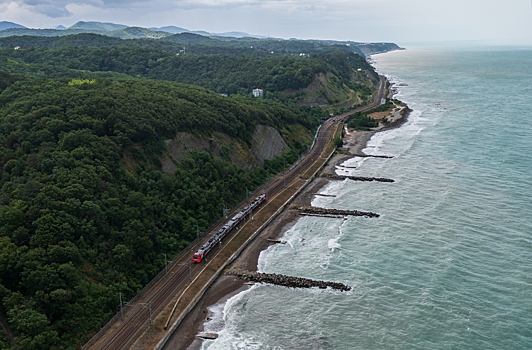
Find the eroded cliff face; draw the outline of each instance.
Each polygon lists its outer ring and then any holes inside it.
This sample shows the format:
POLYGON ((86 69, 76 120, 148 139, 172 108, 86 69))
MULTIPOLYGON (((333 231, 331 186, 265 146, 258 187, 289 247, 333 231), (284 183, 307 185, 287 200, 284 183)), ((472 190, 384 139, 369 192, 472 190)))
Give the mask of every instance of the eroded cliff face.
POLYGON ((315 78, 309 86, 303 89, 283 92, 296 97, 298 103, 307 106, 325 108, 340 108, 357 106, 371 101, 373 92, 378 88, 378 80, 369 72, 365 70, 356 71, 351 72, 351 81, 358 86, 356 90, 343 83, 332 73, 322 73, 316 74, 315 78))
POLYGON ((278 155, 285 151, 289 150, 289 148, 279 132, 275 128, 261 125, 258 125, 253 137, 251 151, 259 165, 263 165, 265 160, 269 160, 274 159, 278 155))
POLYGON ((252 139, 251 147, 244 143, 238 141, 225 134, 219 132, 215 133, 210 137, 184 132, 179 132, 174 139, 165 140, 166 148, 166 152, 160 157, 161 169, 164 173, 174 173, 180 161, 186 158, 188 152, 205 150, 209 151, 218 156, 228 159, 242 168, 249 169, 264 164, 264 161, 273 159, 280 154, 290 149, 279 132, 275 128, 268 126, 258 125, 252 139))

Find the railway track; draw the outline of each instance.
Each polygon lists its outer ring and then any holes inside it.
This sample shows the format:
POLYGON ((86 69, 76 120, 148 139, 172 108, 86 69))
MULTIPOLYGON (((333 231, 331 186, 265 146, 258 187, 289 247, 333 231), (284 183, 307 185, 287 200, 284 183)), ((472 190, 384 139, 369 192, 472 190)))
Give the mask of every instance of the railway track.
MULTIPOLYGON (((174 299, 176 295, 182 293, 188 285, 188 280, 196 277, 201 270, 201 265, 191 263, 191 254, 185 254, 180 261, 169 269, 166 276, 162 278, 136 302, 132 305, 125 304, 124 319, 116 323, 89 348, 96 350, 116 350, 129 348, 131 345, 150 324, 157 314, 174 299)), ((381 76, 379 91, 373 103, 330 119, 323 124, 316 138, 315 145, 297 165, 272 181, 267 188, 262 189, 267 193, 268 198, 272 198, 284 190, 285 185, 290 184, 313 165, 315 161, 321 154, 334 132, 338 123, 344 122, 351 114, 373 108, 379 105, 385 90, 386 79, 381 76)), ((198 247, 209 239, 212 233, 217 231, 224 223, 224 221, 214 228, 210 234, 204 236, 195 247, 198 247)), ((240 210, 244 205, 233 210, 229 217, 240 210)), ((210 256, 214 256, 220 248, 216 246, 210 256)), ((236 235, 233 231, 230 235, 236 235)))
MULTIPOLYGON (((140 333, 150 324, 150 320, 153 316, 161 311, 162 307, 168 305, 171 301, 176 292, 185 288, 189 279, 189 272, 193 280, 196 275, 201 265, 191 263, 190 256, 186 255, 183 259, 188 262, 174 269, 169 270, 166 277, 164 277, 153 287, 157 287, 152 291, 148 292, 142 300, 132 305, 125 304, 125 308, 133 308, 130 310, 126 310, 123 322, 110 333, 107 342, 98 342, 90 349, 108 350, 123 349, 127 349, 140 333), (150 319, 150 307, 152 316, 150 319)), ((335 124, 330 122, 323 126, 318 134, 315 146, 298 165, 284 174, 285 178, 279 177, 271 183, 267 189, 268 195, 273 197, 284 189, 284 183, 288 184, 294 181, 304 169, 308 168, 320 154, 324 146, 328 140, 327 136, 331 131, 335 124)), ((207 234, 199 244, 202 244, 211 237, 207 234)), ((210 255, 214 255, 219 248, 217 246, 210 255)), ((215 227, 214 232, 219 229, 215 227)), ((235 235, 234 231, 231 235, 235 235)))
POLYGON ((137 303, 133 305, 124 305, 133 308, 124 319, 124 324, 120 327, 118 327, 109 341, 99 346, 92 348, 105 350, 124 349, 134 340, 137 333, 149 324, 154 315, 161 311, 162 307, 168 303, 172 296, 175 289, 189 280, 189 272, 191 275, 198 271, 198 265, 189 263, 192 266, 181 266, 175 271, 168 271, 167 276, 163 278, 158 288, 151 293, 148 298, 144 298, 142 303, 137 303))

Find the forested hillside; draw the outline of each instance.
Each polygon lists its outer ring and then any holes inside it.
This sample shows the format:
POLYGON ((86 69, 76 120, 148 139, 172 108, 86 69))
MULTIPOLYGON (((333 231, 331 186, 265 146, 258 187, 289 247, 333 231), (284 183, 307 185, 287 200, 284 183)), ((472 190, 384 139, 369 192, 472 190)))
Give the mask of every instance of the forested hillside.
MULTIPOLYGON (((191 152, 179 165, 175 174, 164 174, 159 169, 158 158, 165 151, 164 140, 184 131, 206 136, 214 132, 223 133, 247 145, 257 124, 270 125, 280 130, 294 124, 306 126, 310 137, 321 115, 315 110, 288 107, 273 101, 235 97, 226 98, 199 87, 144 79, 38 79, 1 73, 0 80, 0 162, 2 171, 0 181, 0 288, 1 310, 15 336, 19 349, 74 348, 82 343, 116 311, 119 291, 127 299, 135 295, 163 266, 163 253, 173 257, 196 236, 196 224, 202 231, 221 216, 223 204, 231 207, 244 196, 246 187, 251 190, 266 181, 269 175, 278 172, 284 161, 270 162, 265 166, 246 172, 230 162, 227 157, 208 151, 191 152)), ((287 163, 295 160, 304 140, 293 140, 287 163)), ((5 337, 2 346, 8 347, 5 337)))
POLYGON ((165 51, 152 49, 119 47, 95 49, 91 48, 0 50, 0 54, 4 59, 4 68, 19 72, 25 68, 12 61, 9 68, 7 58, 26 64, 28 73, 37 72, 45 67, 49 67, 48 76, 58 77, 78 74, 79 71, 122 73, 134 77, 145 77, 155 79, 177 81, 203 86, 218 92, 236 93, 243 88, 247 93, 251 93, 251 89, 260 86, 270 91, 282 91, 286 89, 297 89, 307 87, 319 72, 325 73, 328 68, 324 62, 296 57, 280 56, 276 57, 262 58, 246 55, 231 56, 227 55, 199 55, 189 54, 181 56, 165 51))
POLYGON ((7 331, 0 333, 0 346, 4 348, 33 349, 73 349, 80 346, 117 311, 119 291, 128 301, 163 268, 164 256, 173 257, 195 238, 197 230, 204 230, 221 216, 223 206, 232 207, 245 196, 246 191, 257 188, 286 165, 293 163, 310 144, 320 120, 340 105, 351 106, 370 100, 376 86, 377 75, 369 64, 345 45, 313 42, 262 42, 262 47, 248 45, 257 39, 244 39, 235 44, 233 39, 211 39, 188 33, 157 40, 122 40, 94 34, 84 34, 54 38, 12 37, 0 39, 0 320, 7 331), (260 162, 235 161, 235 155, 249 152, 258 125, 271 127, 283 137, 290 150, 271 160, 260 162), (170 154, 167 144, 177 144, 176 135, 184 135, 207 146, 180 145, 178 158, 170 154), (250 92, 258 86, 266 91, 264 99, 252 98, 250 92), (303 55, 293 54, 303 48, 309 49, 303 55), (182 53, 183 40, 190 42, 182 53), (323 104, 328 108, 308 107, 312 105, 323 104))
MULTIPOLYGON (((110 23, 84 22, 79 23, 65 30, 45 29, 13 28, 0 31, 0 38, 10 38, 6 41, 0 41, 0 47, 5 43, 16 43, 14 46, 29 47, 54 45, 56 48, 58 42, 64 42, 60 37, 70 37, 81 35, 106 38, 129 39, 127 45, 157 48, 176 46, 195 46, 200 49, 211 49, 229 48, 234 51, 260 51, 269 54, 297 54, 301 53, 312 54, 319 52, 326 52, 331 49, 344 49, 348 52, 354 52, 362 56, 383 52, 401 49, 396 43, 365 43, 349 41, 284 39, 276 38, 238 37, 212 34, 205 32, 187 32, 184 28, 173 27, 171 31, 178 30, 178 34, 172 34, 168 32, 136 27, 127 27, 110 23)), ((93 40, 95 45, 108 46, 105 39, 93 40)), ((201 52, 194 53, 221 53, 219 52, 201 52)), ((69 39, 66 39, 67 45, 71 45, 69 39)))
MULTIPOLYGON (((0 49, 0 69, 12 73, 23 73, 45 78, 70 77, 68 78, 121 77, 126 76, 175 81, 203 86, 219 93, 249 95, 252 89, 259 87, 265 90, 269 97, 286 100, 289 96, 295 102, 309 101, 308 105, 326 104, 327 102, 359 104, 369 99, 376 80, 376 74, 370 65, 361 57, 351 52, 347 53, 341 50, 332 50, 303 57, 295 56, 258 56, 238 54, 175 54, 170 51, 152 48, 115 46, 111 47, 83 47, 8 49, 0 49), (311 84, 318 79, 318 75, 328 82, 321 85, 311 84), (278 94, 290 90, 292 95, 278 94)), ((87 42, 81 40, 86 44, 92 44, 93 35, 87 42)), ((72 41, 77 43, 79 38, 75 36, 72 41)), ((66 38, 54 38, 61 42, 66 38)))

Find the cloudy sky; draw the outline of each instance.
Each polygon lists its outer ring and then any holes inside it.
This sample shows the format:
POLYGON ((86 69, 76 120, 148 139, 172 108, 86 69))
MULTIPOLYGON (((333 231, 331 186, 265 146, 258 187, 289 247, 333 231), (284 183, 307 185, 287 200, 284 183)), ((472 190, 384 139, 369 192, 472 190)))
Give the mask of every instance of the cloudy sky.
POLYGON ((98 21, 145 27, 173 25, 192 30, 203 30, 211 32, 243 31, 251 34, 287 38, 307 38, 364 41, 392 41, 400 44, 413 42, 470 40, 489 41, 500 44, 523 44, 532 45, 532 0, 0 0, 0 21, 11 21, 33 28, 53 28, 60 24, 68 27, 78 21, 98 21))

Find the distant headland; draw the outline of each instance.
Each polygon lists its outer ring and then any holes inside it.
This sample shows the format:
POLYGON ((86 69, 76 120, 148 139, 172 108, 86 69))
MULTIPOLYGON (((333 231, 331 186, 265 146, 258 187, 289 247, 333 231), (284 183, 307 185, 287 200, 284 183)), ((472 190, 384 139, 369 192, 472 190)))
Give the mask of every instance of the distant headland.
POLYGON ((234 31, 221 33, 211 33, 204 31, 192 31, 178 26, 169 26, 144 28, 104 22, 80 21, 69 27, 60 25, 55 28, 34 29, 12 22, 0 21, 0 38, 17 36, 60 37, 64 36, 89 33, 122 39, 163 39, 175 41, 178 37, 180 42, 186 41, 197 44, 213 44, 213 39, 226 47, 228 41, 241 41, 247 46, 257 40, 271 42, 288 41, 292 42, 297 41, 308 44, 320 44, 345 45, 352 48, 354 52, 364 57, 374 54, 402 49, 397 44, 384 42, 371 43, 350 41, 322 40, 305 40, 292 38, 288 39, 276 38, 250 34, 243 32, 234 31))

